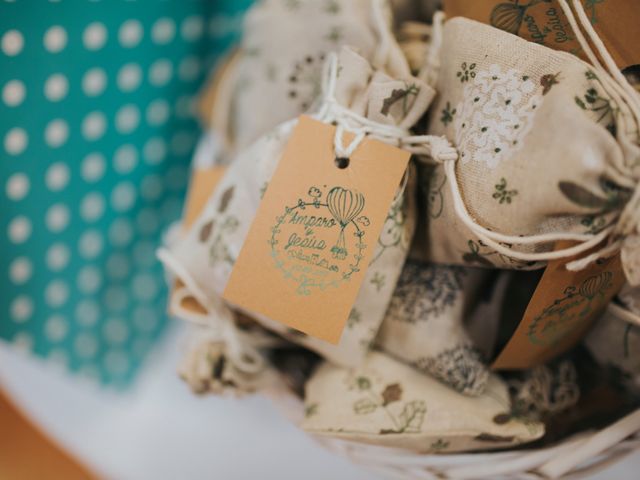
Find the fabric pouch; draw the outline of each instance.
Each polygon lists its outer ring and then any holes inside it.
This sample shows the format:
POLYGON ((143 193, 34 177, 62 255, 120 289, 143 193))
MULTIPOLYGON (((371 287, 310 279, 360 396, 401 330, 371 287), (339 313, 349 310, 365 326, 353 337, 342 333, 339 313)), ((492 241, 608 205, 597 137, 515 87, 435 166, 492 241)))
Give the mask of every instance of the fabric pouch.
POLYGON ((640 193, 636 187, 640 178, 640 149, 638 145, 638 107, 640 97, 625 90, 601 68, 597 69, 572 55, 529 42, 498 29, 463 18, 454 18, 445 22, 437 87, 438 96, 431 110, 428 133, 446 136, 458 150, 458 161, 448 161, 431 170, 427 180, 430 204, 418 221, 424 257, 439 263, 518 269, 540 268, 546 260, 580 254, 597 246, 600 250, 580 262, 589 261, 621 249, 627 278, 640 281, 638 228, 640 193), (578 245, 551 253, 558 240, 575 241, 578 245))
MULTIPOLYGON (((224 289, 260 202, 261 196, 278 162, 296 121, 294 120, 281 125, 238 154, 226 172, 201 215, 187 234, 162 256, 165 265, 176 274, 203 306, 220 302, 219 297, 224 289)), ((337 346, 305 336, 267 318, 257 319, 264 325, 340 364, 355 365, 361 360, 374 339, 387 307, 406 256, 413 233, 415 212, 414 197, 415 178, 409 167, 404 191, 400 189, 390 209, 381 235, 341 340, 337 346)), ((424 113, 434 95, 433 88, 407 74, 399 78, 372 68, 368 61, 353 50, 344 48, 338 57, 337 76, 334 98, 337 103, 370 120, 408 130, 424 113)), ((410 71, 405 64, 405 73, 410 71)), ((396 63, 404 61, 402 56, 396 63)))
POLYGON ((430 374, 461 393, 477 396, 482 393, 489 378, 489 371, 479 350, 473 345, 463 322, 465 314, 469 314, 478 290, 483 282, 487 280, 488 272, 456 266, 447 266, 411 261, 407 261, 401 274, 379 333, 377 343, 380 349, 430 374))
POLYGON ((362 366, 354 370, 344 369, 325 362, 317 370, 307 384, 305 401, 306 415, 301 427, 312 433, 372 444, 425 452, 455 452, 492 449, 510 447, 535 440, 544 434, 544 427, 541 423, 504 417, 511 410, 507 386, 495 375, 490 376, 485 393, 474 398, 454 391, 436 380, 382 353, 373 351, 367 357, 362 366))

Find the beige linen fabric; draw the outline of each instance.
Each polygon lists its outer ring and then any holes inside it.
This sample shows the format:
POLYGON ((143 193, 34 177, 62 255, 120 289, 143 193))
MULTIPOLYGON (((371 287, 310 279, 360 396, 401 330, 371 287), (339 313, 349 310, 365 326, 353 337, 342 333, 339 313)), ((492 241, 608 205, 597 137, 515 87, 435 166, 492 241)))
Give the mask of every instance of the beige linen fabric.
POLYGON ((426 452, 457 452, 511 447, 540 438, 544 433, 544 426, 537 422, 525 422, 514 418, 504 419, 510 413, 510 401, 506 385, 496 375, 491 375, 484 394, 476 397, 462 395, 430 377, 382 353, 371 351, 362 366, 354 370, 343 369, 325 362, 318 369, 307 384, 305 400, 306 414, 301 427, 312 433, 367 443, 426 452))

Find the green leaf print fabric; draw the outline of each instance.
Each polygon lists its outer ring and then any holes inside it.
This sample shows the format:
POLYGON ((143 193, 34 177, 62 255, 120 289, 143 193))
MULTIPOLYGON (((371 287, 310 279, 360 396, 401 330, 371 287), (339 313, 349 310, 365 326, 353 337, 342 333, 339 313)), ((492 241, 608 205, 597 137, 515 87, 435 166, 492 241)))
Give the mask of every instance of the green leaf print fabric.
POLYGON ((193 116, 194 96, 220 51, 233 41, 240 26, 240 14, 250 1, 86 2, 27 2, 0 3, 0 178, 2 182, 0 218, 0 312, 0 339, 104 383, 124 386, 133 376, 141 360, 167 324, 164 276, 154 254, 164 228, 180 216, 192 148, 199 133, 193 116))

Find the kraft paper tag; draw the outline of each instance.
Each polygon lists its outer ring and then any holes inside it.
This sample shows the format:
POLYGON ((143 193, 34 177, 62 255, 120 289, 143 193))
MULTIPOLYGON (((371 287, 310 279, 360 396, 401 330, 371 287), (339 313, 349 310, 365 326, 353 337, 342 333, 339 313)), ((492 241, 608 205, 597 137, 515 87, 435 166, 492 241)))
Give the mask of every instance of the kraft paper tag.
MULTIPOLYGON (((558 2, 553 0, 444 0, 444 10, 447 17, 461 16, 485 23, 553 49, 573 53, 587 60, 558 2)), ((626 68, 640 63, 640 27, 640 11, 637 0, 583 0, 582 3, 591 23, 601 38, 620 69, 626 68)))
POLYGON ((526 369, 542 364, 554 357, 570 349, 584 336, 590 327, 624 285, 625 279, 619 254, 597 262, 583 271, 572 272, 565 269, 566 259, 549 262, 547 267, 528 305, 523 317, 514 334, 492 365, 492 369, 526 369))
MULTIPOLYGON (((352 155, 346 168, 338 168, 333 148, 335 128, 302 115, 297 125, 266 191, 223 294, 226 300, 247 311, 258 313, 315 337, 336 344, 339 339, 362 282, 386 217, 410 158, 410 153, 375 140, 365 139, 352 155)), ((350 141, 353 135, 347 134, 344 141, 350 141)))
MULTIPOLYGON (((183 217, 183 228, 187 229, 193 224, 204 208, 215 187, 224 174, 226 167, 222 166, 214 166, 210 168, 193 170, 192 176, 190 182, 183 217)), ((193 312, 202 314, 206 312, 204 308, 192 297, 187 297, 182 303, 182 307, 193 312)), ((183 286, 181 280, 175 280, 173 291, 183 286)), ((177 315, 170 308, 170 314, 177 315)))

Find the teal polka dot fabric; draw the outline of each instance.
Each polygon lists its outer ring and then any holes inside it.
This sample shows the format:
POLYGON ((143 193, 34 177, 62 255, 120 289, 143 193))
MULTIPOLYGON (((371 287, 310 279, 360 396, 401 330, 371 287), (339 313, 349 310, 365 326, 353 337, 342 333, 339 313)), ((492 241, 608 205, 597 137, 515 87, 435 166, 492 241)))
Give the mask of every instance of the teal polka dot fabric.
POLYGON ((18 0, 0 3, 0 174, 3 189, 0 204, 0 311, 0 338, 16 347, 109 385, 124 386, 132 379, 138 366, 167 324, 165 279, 155 256, 163 229, 180 217, 191 154, 199 134, 194 116, 195 95, 219 54, 236 38, 242 13, 249 1, 79 2, 34 2, 18 0))

